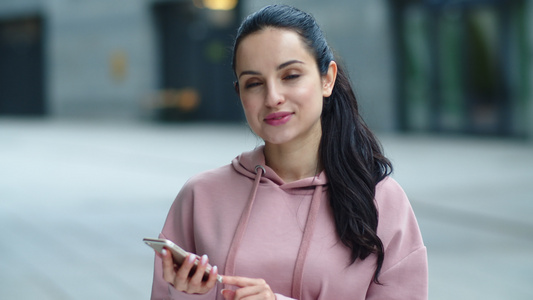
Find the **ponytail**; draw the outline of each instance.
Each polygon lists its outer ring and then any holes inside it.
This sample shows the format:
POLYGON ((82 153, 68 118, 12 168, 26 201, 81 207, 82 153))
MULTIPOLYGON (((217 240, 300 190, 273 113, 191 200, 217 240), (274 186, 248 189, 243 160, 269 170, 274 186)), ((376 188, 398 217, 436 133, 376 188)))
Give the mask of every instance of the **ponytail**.
POLYGON ((378 213, 374 202, 376 185, 392 172, 392 166, 389 160, 383 156, 380 144, 359 115, 356 98, 349 79, 342 66, 338 66, 338 72, 335 85, 331 96, 324 99, 322 118, 322 135, 319 151, 319 156, 328 179, 328 190, 337 232, 343 244, 351 249, 352 263, 358 258, 363 260, 374 252, 377 257, 376 269, 373 278, 374 283, 379 283, 378 277, 384 260, 384 249, 381 240, 377 235, 378 213))

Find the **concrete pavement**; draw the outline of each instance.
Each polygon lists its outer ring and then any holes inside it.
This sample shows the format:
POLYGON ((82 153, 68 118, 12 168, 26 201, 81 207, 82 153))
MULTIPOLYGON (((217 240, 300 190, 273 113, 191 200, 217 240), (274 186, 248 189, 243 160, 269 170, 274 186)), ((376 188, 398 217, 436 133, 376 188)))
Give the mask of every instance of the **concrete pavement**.
MULTIPOLYGON (((172 200, 186 179, 201 171, 228 163, 239 153, 261 144, 245 126, 212 124, 163 125, 146 122, 130 123, 126 122, 55 120, 23 120, 0 118, 0 299, 149 299, 153 254, 140 240, 158 234, 172 200)), ((408 135, 380 135, 387 154, 396 166, 394 176, 406 190, 417 215, 428 250, 430 266, 430 299, 533 299, 533 148, 533 144, 519 141, 453 137, 435 137, 408 135)))

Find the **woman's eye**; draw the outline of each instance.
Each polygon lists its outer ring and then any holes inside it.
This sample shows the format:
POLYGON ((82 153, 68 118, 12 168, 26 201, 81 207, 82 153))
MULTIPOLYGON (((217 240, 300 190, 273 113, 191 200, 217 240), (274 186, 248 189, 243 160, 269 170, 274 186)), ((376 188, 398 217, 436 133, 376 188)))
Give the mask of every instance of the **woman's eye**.
POLYGON ((259 82, 250 82, 252 83, 247 83, 245 84, 245 88, 251 88, 261 85, 261 83, 259 82))
POLYGON ((287 80, 295 79, 301 76, 298 74, 291 74, 286 76, 285 75, 284 79, 287 80))

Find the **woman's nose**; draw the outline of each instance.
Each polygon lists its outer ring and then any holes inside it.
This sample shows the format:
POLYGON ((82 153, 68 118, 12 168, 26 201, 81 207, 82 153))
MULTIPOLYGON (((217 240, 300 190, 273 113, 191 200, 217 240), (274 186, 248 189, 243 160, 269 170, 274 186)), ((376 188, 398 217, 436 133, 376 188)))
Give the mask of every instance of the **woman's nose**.
POLYGON ((274 107, 284 103, 284 97, 280 90, 280 88, 275 84, 269 84, 267 89, 266 100, 265 98, 266 105, 270 107, 274 107))

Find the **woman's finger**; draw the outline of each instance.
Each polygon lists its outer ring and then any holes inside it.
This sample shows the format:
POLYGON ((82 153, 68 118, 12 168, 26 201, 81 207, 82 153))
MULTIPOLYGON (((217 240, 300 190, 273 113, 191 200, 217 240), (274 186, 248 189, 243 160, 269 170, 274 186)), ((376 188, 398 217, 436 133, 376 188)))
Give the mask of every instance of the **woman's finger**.
POLYGON ((275 299, 275 296, 269 285, 262 279, 256 279, 243 277, 229 276, 224 276, 223 281, 224 284, 233 285, 239 287, 236 291, 223 290, 222 293, 225 299, 237 300, 244 299, 275 299))
POLYGON ((179 268, 177 271, 173 284, 174 284, 175 288, 181 291, 185 291, 188 287, 189 283, 189 275, 196 259, 196 255, 192 254, 188 254, 183 263, 179 268))
POLYGON ((254 285, 265 284, 265 281, 262 279, 257 279, 244 277, 234 276, 223 276, 223 283, 225 284, 232 285, 240 287, 252 286, 254 285))
POLYGON ((273 296, 273 293, 270 288, 267 284, 263 284, 265 285, 256 285, 243 287, 236 290, 234 299, 236 300, 245 299, 274 299, 269 296, 273 296))
POLYGON ((218 268, 215 266, 211 267, 209 274, 206 281, 202 279, 205 278, 206 270, 208 266, 208 260, 207 256, 204 255, 200 260, 198 269, 193 277, 196 276, 195 280, 198 279, 200 280, 200 284, 196 287, 201 291, 205 293, 206 292, 212 289, 217 284, 218 268))
POLYGON ((161 254, 163 269, 163 276, 164 280, 170 283, 174 283, 175 278, 176 274, 174 263, 169 250, 163 249, 161 254))
POLYGON ((222 294, 225 300, 233 300, 235 297, 235 292, 231 290, 227 290, 225 289, 221 291, 222 294))
POLYGON ((212 288, 216 285, 218 276, 218 267, 216 266, 212 266, 210 270, 209 274, 207 278, 207 281, 203 282, 204 284, 204 288, 206 288, 210 290, 212 288))
POLYGON ((190 280, 192 285, 199 286, 201 286, 204 277, 206 273, 205 273, 208 263, 208 257, 207 255, 203 255, 198 262, 195 273, 193 275, 190 280))

